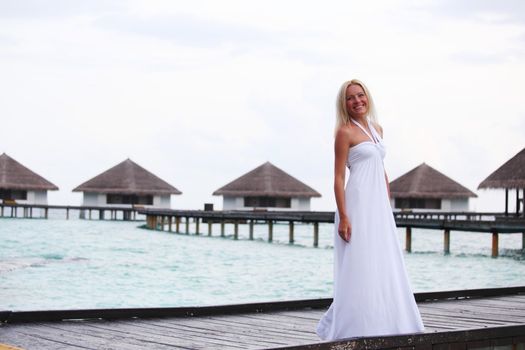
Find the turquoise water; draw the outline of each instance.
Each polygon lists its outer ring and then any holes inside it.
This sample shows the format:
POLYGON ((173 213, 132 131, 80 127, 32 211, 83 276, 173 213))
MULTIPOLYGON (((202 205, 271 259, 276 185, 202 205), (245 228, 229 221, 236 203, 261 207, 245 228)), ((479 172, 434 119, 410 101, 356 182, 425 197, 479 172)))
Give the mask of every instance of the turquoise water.
MULTIPOLYGON (((296 244, 288 245, 288 225, 274 225, 274 243, 267 243, 267 225, 255 225, 255 241, 248 241, 248 225, 241 225, 239 241, 232 240, 233 225, 226 225, 227 238, 219 238, 219 224, 213 227, 213 237, 167 233, 139 228, 142 222, 101 221, 50 219, 0 219, 0 310, 26 310, 135 307, 191 306, 330 297, 332 285, 332 224, 320 225, 320 248, 312 248, 312 225, 295 225, 296 244)), ((460 289, 525 285, 525 256, 521 249, 521 234, 500 235, 500 258, 490 258, 491 234, 451 232, 451 255, 443 255, 443 232, 427 230, 413 230, 412 254, 405 253, 405 260, 413 288, 415 292, 460 289)), ((404 248, 404 231, 399 229, 400 242, 404 248)), ((207 232, 207 225, 201 225, 201 230, 207 232)))

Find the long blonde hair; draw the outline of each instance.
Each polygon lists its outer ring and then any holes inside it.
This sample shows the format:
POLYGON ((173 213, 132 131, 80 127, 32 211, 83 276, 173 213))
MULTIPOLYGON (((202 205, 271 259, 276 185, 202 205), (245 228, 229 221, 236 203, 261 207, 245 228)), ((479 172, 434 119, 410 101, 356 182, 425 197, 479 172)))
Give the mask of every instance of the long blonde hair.
POLYGON ((335 132, 343 125, 347 124, 350 120, 350 116, 347 110, 346 103, 346 92, 347 88, 351 85, 357 85, 361 87, 366 95, 368 100, 367 113, 366 115, 372 122, 377 123, 377 115, 375 105, 373 101, 372 97, 367 87, 360 81, 356 79, 351 80, 347 81, 342 84, 336 99, 336 121, 335 132))

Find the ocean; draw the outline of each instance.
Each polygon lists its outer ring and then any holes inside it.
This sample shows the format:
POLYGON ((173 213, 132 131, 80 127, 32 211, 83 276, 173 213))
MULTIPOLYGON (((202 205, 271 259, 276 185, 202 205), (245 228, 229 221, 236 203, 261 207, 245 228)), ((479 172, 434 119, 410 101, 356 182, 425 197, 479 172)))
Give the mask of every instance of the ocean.
MULTIPOLYGON (((267 225, 255 225, 255 240, 248 240, 248 225, 240 225, 239 240, 233 240, 233 225, 226 225, 226 238, 219 237, 220 227, 214 223, 212 237, 171 233, 164 231, 153 231, 142 228, 144 222, 104 221, 54 218, 48 219, 0 219, 0 310, 34 310, 151 307, 199 306, 331 297, 333 272, 332 224, 321 224, 319 248, 313 248, 313 226, 306 224, 295 224, 295 244, 288 244, 288 224, 274 225, 274 243, 267 243, 267 225)), ((443 231, 412 229, 412 253, 404 253, 405 261, 414 292, 421 292, 525 285, 525 254, 522 250, 522 234, 500 234, 499 258, 491 258, 491 234, 451 231, 450 255, 443 255, 443 231)), ((400 243, 404 248, 404 229, 398 229, 400 243)), ((207 226, 201 225, 201 230, 207 232, 207 226)))

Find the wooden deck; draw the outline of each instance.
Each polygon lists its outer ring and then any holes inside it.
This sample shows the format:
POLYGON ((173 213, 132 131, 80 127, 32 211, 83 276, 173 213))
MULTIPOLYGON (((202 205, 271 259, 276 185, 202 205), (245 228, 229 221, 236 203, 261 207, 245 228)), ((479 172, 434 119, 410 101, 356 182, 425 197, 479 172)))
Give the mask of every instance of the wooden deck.
POLYGON ((523 350, 525 346, 525 287, 506 288, 426 293, 419 293, 415 295, 426 327, 425 333, 397 336, 346 339, 341 341, 320 343, 314 331, 317 322, 330 303, 329 299, 189 308, 83 310, 26 312, 0 312, 0 343, 27 349, 226 349, 270 349, 275 348, 298 349, 384 349, 388 348, 453 350, 458 349, 472 349, 523 350))
MULTIPOLYGON (((146 227, 153 230, 165 230, 172 232, 190 234, 190 220, 195 223, 194 233, 198 235, 203 232, 200 226, 201 221, 208 224, 207 232, 208 236, 212 236, 212 222, 220 222, 220 236, 225 237, 225 223, 233 223, 233 239, 238 240, 239 226, 244 223, 249 225, 249 239, 253 240, 255 223, 265 223, 268 227, 268 242, 273 242, 273 227, 275 222, 288 223, 289 229, 289 243, 294 244, 294 231, 295 223, 312 224, 313 228, 313 246, 318 248, 319 240, 319 223, 333 223, 334 212, 294 211, 213 211, 160 209, 145 208, 137 211, 146 216, 146 227), (184 220, 184 230, 180 227, 184 220)), ((497 257, 499 253, 499 234, 510 234, 517 233, 522 235, 522 247, 525 251, 525 217, 520 213, 516 215, 507 215, 503 213, 420 211, 397 211, 393 213, 397 226, 406 228, 405 248, 407 252, 411 252, 412 228, 419 228, 437 230, 444 230, 444 254, 450 254, 450 238, 452 230, 457 231, 483 232, 492 234, 492 256, 497 257)))

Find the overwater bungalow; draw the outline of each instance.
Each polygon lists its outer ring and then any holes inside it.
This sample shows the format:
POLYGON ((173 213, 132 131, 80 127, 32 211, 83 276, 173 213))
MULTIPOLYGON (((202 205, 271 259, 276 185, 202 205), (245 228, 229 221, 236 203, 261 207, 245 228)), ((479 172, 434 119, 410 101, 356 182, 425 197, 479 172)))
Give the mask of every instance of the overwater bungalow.
MULTIPOLYGON (((521 207, 525 206, 525 148, 524 148, 492 173, 484 180, 479 184, 478 189, 505 189, 505 215, 509 212, 508 206, 509 200, 509 190, 516 189, 516 215, 519 215, 521 207), (520 194, 520 188, 521 190, 521 197, 520 194)), ((525 210, 521 209, 524 217, 525 215, 525 210)))
POLYGON ((312 197, 320 197, 321 194, 302 182, 287 173, 269 162, 266 162, 215 191, 213 195, 223 195, 223 210, 250 210, 257 209, 306 211, 310 210, 310 201, 312 197))
POLYGON ((83 206, 98 206, 105 207, 131 205, 138 205, 146 207, 165 208, 171 208, 171 194, 177 195, 183 193, 176 188, 140 166, 131 160, 128 159, 73 189, 74 192, 83 192, 83 206))
POLYGON ((0 198, 3 203, 12 204, 47 204, 47 197, 48 191, 53 191, 58 190, 57 186, 34 172, 10 157, 5 152, 0 157, 0 198))
POLYGON ((477 197, 477 195, 465 187, 435 169, 424 163, 394 180, 390 182, 391 202, 393 208, 398 209, 420 209, 431 210, 454 211, 465 211, 469 210, 469 198, 473 197, 477 197))

